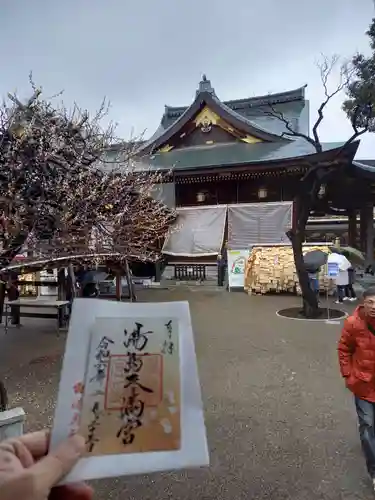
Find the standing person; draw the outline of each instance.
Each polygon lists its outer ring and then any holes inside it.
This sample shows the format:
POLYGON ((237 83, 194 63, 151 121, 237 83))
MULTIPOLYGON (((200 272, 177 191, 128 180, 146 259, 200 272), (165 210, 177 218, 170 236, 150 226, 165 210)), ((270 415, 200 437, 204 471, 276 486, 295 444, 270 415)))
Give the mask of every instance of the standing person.
POLYGON ((345 297, 345 294, 346 288, 349 284, 349 278, 348 271, 340 270, 339 269, 339 273, 336 278, 337 300, 336 299, 335 303, 340 304, 342 304, 345 297))
POLYGON ((332 254, 329 258, 328 262, 333 264, 337 263, 338 269, 338 273, 336 277, 335 276, 335 281, 337 289, 337 297, 336 304, 342 304, 345 296, 345 292, 346 288, 349 284, 349 276, 348 269, 352 266, 348 260, 345 256, 337 254, 332 254))
POLYGON ((345 290, 345 295, 344 300, 356 301, 358 299, 357 298, 353 285, 355 281, 355 271, 353 267, 348 268, 348 276, 349 282, 345 290))
POLYGON ((375 287, 370 287, 363 294, 363 302, 345 321, 338 347, 338 354, 341 374, 345 379, 347 388, 354 394, 355 403, 359 424, 359 432, 368 472, 375 492, 375 287))

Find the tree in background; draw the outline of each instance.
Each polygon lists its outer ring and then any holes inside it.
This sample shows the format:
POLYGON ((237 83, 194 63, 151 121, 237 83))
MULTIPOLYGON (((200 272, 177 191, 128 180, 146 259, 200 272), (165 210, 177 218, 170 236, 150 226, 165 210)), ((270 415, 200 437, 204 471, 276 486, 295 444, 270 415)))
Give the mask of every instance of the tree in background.
POLYGON ((6 269, 18 253, 26 249, 33 259, 54 258, 103 253, 114 254, 123 261, 130 259, 155 260, 159 253, 157 243, 166 233, 175 215, 163 204, 151 197, 152 187, 161 180, 160 174, 141 167, 134 160, 136 141, 125 143, 116 138, 113 125, 103 129, 101 124, 107 110, 104 102, 93 118, 76 106, 70 112, 63 106, 53 106, 51 102, 43 99, 41 90, 33 86, 33 95, 25 105, 12 95, 4 102, 0 112, 0 269, 6 269), (115 149, 116 155, 108 161, 107 151, 115 149))
POLYGON ((343 109, 350 120, 355 119, 359 125, 365 127, 368 123, 368 131, 374 132, 375 128, 375 117, 372 113, 375 103, 375 17, 366 33, 369 36, 372 53, 368 58, 358 52, 352 59, 352 72, 351 79, 345 90, 348 98, 343 102, 343 109))
MULTIPOLYGON (((306 173, 300 181, 298 191, 294 199, 295 220, 294 225, 287 233, 292 245, 296 270, 302 294, 303 304, 303 315, 308 318, 315 318, 320 316, 318 298, 311 288, 307 270, 304 265, 303 252, 303 244, 306 238, 306 227, 311 212, 318 201, 323 202, 327 194, 320 189, 342 172, 345 164, 345 156, 347 148, 363 134, 368 131, 373 119, 372 108, 366 105, 365 112, 362 106, 358 106, 350 116, 352 128, 352 133, 329 161, 312 163, 304 161, 307 168, 306 173)), ((351 84, 354 70, 347 64, 340 65, 339 78, 338 82, 331 88, 330 82, 333 70, 339 66, 339 57, 335 56, 330 59, 325 57, 318 66, 324 93, 324 97, 317 111, 317 117, 313 125, 311 136, 298 131, 284 114, 271 106, 265 111, 266 115, 279 119, 284 125, 285 131, 282 135, 287 138, 304 140, 312 146, 312 153, 323 153, 323 146, 320 136, 320 127, 323 122, 327 107, 333 98, 342 91, 348 89, 351 84)))

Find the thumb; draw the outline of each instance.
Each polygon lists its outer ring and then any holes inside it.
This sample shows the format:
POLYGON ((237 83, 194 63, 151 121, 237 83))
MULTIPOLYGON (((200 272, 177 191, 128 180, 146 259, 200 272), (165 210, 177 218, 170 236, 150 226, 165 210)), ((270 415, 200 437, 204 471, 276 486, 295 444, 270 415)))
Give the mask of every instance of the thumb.
POLYGON ((75 435, 59 445, 56 449, 50 452, 33 466, 28 469, 33 479, 33 484, 37 492, 49 492, 52 487, 59 483, 78 461, 85 451, 85 441, 83 437, 75 435))

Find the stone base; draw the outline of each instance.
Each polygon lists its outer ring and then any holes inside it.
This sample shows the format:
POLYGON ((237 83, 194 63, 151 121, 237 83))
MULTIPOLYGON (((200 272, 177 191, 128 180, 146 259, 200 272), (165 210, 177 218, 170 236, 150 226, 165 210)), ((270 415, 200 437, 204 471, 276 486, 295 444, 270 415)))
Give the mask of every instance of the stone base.
POLYGON ((319 316, 316 318, 306 318, 301 310, 301 307, 294 307, 280 310, 275 313, 279 316, 290 319, 306 320, 311 321, 322 321, 343 319, 348 316, 346 312, 338 309, 329 309, 325 307, 319 309, 319 316))

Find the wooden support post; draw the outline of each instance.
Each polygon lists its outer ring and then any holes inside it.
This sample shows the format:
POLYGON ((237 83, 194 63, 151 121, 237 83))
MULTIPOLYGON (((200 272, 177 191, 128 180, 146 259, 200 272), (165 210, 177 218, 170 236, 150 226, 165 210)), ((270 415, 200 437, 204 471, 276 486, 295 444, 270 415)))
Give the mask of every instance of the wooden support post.
MULTIPOLYGON (((58 293, 58 300, 61 301, 66 300, 66 283, 65 270, 64 268, 60 268, 57 273, 58 293)), ((59 328, 63 327, 64 322, 63 311, 61 308, 58 308, 58 312, 59 316, 58 320, 59 328)))
POLYGON ((4 280, 3 282, 4 277, 0 277, 1 281, 0 282, 0 323, 2 323, 3 316, 4 312, 4 306, 6 291, 6 286, 4 280))
POLYGON ((365 251, 366 259, 367 263, 372 265, 374 260, 374 230, 373 209, 373 205, 371 204, 366 207, 366 246, 365 251))
POLYGON ((162 262, 158 261, 155 264, 155 283, 160 283, 161 279, 161 274, 162 276, 161 269, 161 263, 162 262))
POLYGON ((118 271, 116 271, 116 299, 117 301, 121 301, 122 292, 121 277, 121 273, 118 271))
MULTIPOLYGON (((16 272, 10 271, 9 276, 8 298, 10 302, 11 301, 18 300, 20 294, 18 286, 18 276, 16 272)), ((20 306, 11 306, 11 321, 12 325, 20 326, 20 306)))
POLYGON ((132 275, 130 269, 129 263, 127 259, 126 258, 124 263, 125 269, 125 274, 127 281, 129 293, 130 302, 136 302, 136 296, 134 288, 132 279, 132 275))
POLYGON ((60 268, 62 269, 58 269, 57 275, 58 291, 58 300, 61 301, 66 299, 65 286, 65 272, 64 268, 60 268))
POLYGON ((360 212, 360 250, 363 252, 367 251, 366 250, 366 238, 367 240, 366 233, 367 228, 366 213, 366 207, 361 207, 360 212))
POLYGON ((349 246, 356 248, 358 246, 357 237, 357 211, 355 210, 349 210, 348 213, 348 242, 349 246))

